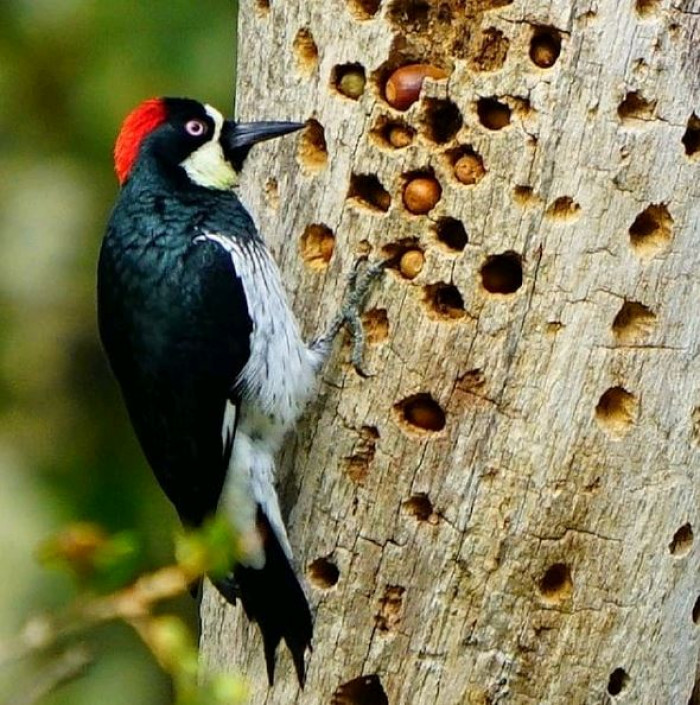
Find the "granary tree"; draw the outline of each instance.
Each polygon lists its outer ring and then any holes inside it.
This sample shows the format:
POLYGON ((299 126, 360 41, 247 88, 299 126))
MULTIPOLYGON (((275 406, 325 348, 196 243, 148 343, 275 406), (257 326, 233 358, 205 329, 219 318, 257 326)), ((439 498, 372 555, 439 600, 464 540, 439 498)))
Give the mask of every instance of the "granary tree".
POLYGON ((280 487, 297 564, 315 611, 315 632, 305 691, 299 691, 286 649, 279 649, 276 684, 268 689, 259 631, 209 589, 202 604, 202 652, 208 667, 244 671, 251 683, 251 702, 349 705, 570 704, 612 702, 683 705, 700 702, 696 673, 700 635, 700 553, 693 539, 700 521, 700 255, 700 89, 700 3, 692 0, 241 0, 236 113, 240 119, 294 119, 308 122, 300 137, 257 147, 246 164, 240 191, 282 268, 286 287, 308 339, 327 324, 342 299, 348 273, 359 255, 389 260, 387 274, 374 288, 364 318, 366 379, 352 369, 348 345, 338 344, 320 380, 318 395, 283 454, 280 487))

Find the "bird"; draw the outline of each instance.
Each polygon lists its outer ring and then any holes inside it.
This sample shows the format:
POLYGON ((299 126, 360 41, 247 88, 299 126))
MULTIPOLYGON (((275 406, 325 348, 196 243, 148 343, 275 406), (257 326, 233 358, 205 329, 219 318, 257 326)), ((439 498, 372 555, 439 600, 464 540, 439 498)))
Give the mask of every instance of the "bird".
POLYGON ((346 299, 325 333, 306 345, 285 293, 281 274, 256 225, 235 191, 246 157, 254 144, 299 131, 304 122, 236 122, 210 105, 190 98, 167 97, 146 99, 126 116, 114 146, 114 165, 120 188, 101 245, 97 270, 97 317, 101 341, 141 448, 158 481, 186 527, 200 527, 210 516, 219 515, 245 540, 245 550, 226 578, 213 581, 220 593, 233 605, 239 597, 249 619, 257 623, 261 631, 269 685, 273 684, 277 646, 283 639, 290 652, 299 684, 305 685, 305 655, 312 647, 313 623, 308 601, 295 567, 275 487, 275 457, 314 392, 316 379, 339 331, 346 325, 353 337, 353 362, 359 373, 363 342, 360 311, 372 281, 382 266, 352 267, 346 299))

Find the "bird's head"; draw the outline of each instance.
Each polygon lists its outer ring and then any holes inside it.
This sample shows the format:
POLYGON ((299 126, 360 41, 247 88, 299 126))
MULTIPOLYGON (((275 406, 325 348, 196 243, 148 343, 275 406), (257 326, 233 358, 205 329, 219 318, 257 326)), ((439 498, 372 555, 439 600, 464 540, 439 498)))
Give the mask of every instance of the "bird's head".
POLYGON ((303 124, 291 122, 265 122, 239 123, 225 119, 220 112, 210 106, 191 99, 177 98, 156 98, 144 101, 126 117, 117 139, 114 152, 115 168, 120 184, 125 184, 141 160, 151 160, 162 170, 206 188, 228 189, 236 185, 238 173, 251 147, 258 142, 287 134, 302 128, 303 124))

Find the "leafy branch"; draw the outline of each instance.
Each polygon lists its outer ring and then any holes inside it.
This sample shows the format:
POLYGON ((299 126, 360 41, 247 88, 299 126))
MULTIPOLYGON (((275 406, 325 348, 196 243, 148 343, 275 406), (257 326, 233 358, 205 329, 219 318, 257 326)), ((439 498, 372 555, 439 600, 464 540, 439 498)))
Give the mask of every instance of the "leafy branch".
POLYGON ((157 606, 188 591, 206 575, 224 576, 241 552, 241 543, 224 522, 215 519, 196 531, 177 536, 174 563, 132 579, 139 541, 131 534, 126 533, 109 536, 97 525, 83 523, 71 525, 49 540, 40 548, 39 557, 45 564, 69 570, 81 588, 78 598, 58 613, 32 617, 18 635, 0 645, 0 670, 30 658, 53 655, 28 687, 8 701, 8 705, 32 705, 65 683, 82 676, 94 658, 86 643, 74 643, 88 637, 90 630, 104 623, 121 620, 135 630, 160 665, 172 678, 176 697, 174 705, 234 705, 245 700, 246 690, 241 677, 221 675, 203 676, 198 665, 198 654, 194 638, 182 620, 173 615, 153 613, 157 606))

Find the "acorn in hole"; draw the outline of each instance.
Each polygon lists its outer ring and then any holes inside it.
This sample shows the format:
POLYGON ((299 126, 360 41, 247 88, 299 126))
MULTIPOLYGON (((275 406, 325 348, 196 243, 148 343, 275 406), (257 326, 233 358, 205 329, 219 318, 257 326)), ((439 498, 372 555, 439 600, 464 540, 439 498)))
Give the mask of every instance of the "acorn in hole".
POLYGON ((403 196, 404 205, 408 211, 414 214, 425 214, 432 210, 440 199, 442 192, 441 186, 436 179, 431 176, 419 176, 409 180, 404 189, 403 196))
POLYGON ((454 173, 456 177, 462 184, 469 185, 475 184, 483 177, 485 172, 483 162, 479 156, 473 153, 467 153, 456 161, 454 165, 454 173))
POLYGON ((395 148, 399 149, 410 145, 413 140, 414 134, 410 127, 396 124, 389 128, 387 137, 390 144, 395 148))
POLYGON ((385 85, 385 98, 391 106, 402 111, 406 110, 418 100, 425 78, 429 77, 437 80, 446 78, 448 74, 444 69, 428 64, 411 64, 399 68, 392 73, 385 85))
POLYGON ((422 251, 418 249, 410 249, 402 254, 399 264, 399 270, 404 277, 408 279, 414 279, 421 271, 425 261, 425 257, 422 251))

